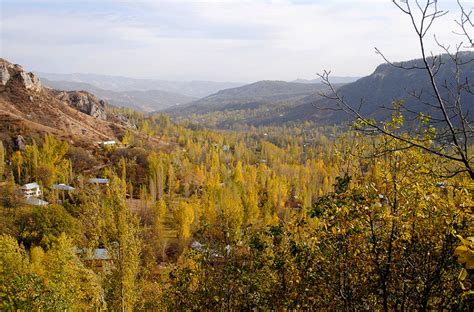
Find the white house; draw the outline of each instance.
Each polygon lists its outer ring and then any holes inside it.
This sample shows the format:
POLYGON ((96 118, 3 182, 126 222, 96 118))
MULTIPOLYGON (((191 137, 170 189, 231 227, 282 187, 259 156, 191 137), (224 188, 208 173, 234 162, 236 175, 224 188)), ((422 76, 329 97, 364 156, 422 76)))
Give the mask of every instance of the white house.
POLYGON ((29 183, 22 186, 22 191, 25 197, 25 198, 38 197, 42 195, 42 193, 39 185, 35 182, 31 183, 29 183))
POLYGON ((53 189, 57 190, 66 191, 74 191, 75 189, 75 188, 69 185, 64 184, 60 183, 62 184, 55 184, 53 185, 53 189))
POLYGON ((104 185, 108 185, 109 183, 109 179, 105 178, 91 178, 90 180, 89 178, 89 183, 96 184, 104 185))
POLYGON ((117 144, 117 142, 113 140, 109 140, 111 141, 102 141, 97 143, 101 146, 113 146, 117 144))

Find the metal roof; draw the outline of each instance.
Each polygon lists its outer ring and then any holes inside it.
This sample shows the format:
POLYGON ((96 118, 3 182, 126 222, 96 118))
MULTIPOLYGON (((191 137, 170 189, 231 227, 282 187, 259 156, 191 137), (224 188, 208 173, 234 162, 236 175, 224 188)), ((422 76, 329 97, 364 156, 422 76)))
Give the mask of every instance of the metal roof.
POLYGON ((40 187, 38 183, 34 182, 30 183, 29 183, 22 186, 22 189, 28 190, 35 189, 40 187))
POLYGON ((75 189, 75 188, 69 185, 63 184, 54 184, 53 187, 53 189, 61 190, 66 191, 74 191, 75 189))
POLYGON ((91 183, 102 184, 107 184, 109 183, 109 179, 105 178, 93 178, 89 179, 90 184, 91 183))

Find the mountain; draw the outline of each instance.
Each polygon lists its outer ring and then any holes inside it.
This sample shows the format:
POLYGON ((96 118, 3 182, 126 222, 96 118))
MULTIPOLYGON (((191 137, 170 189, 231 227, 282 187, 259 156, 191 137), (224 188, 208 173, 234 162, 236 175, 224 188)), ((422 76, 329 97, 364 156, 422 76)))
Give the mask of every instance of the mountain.
MULTIPOLYGON (((371 75, 359 79, 355 82, 343 85, 339 89, 340 95, 344 97, 345 101, 357 108, 360 106, 360 111, 363 115, 379 119, 386 119, 392 114, 388 108, 393 101, 403 100, 407 108, 413 111, 430 114, 434 117, 439 116, 439 111, 421 102, 432 104, 434 100, 429 78, 425 70, 415 69, 408 70, 395 67, 387 63, 379 65, 371 75), (421 95, 418 99, 409 94, 415 91, 421 95)), ((318 94, 313 94, 302 99, 300 104, 290 108, 277 118, 269 116, 260 120, 260 125, 287 122, 300 122, 306 120, 316 121, 320 124, 336 124, 350 119, 346 113, 334 111, 339 107, 334 100, 322 97, 318 94)), ((442 94, 445 99, 450 97, 447 90, 441 86, 446 84, 452 91, 455 84, 456 65, 447 55, 442 55, 441 59, 443 64, 437 73, 436 78, 442 94)), ((460 56, 460 62, 465 63, 461 66, 460 81, 469 81, 471 85, 474 80, 474 52, 462 52, 460 56)), ((406 67, 418 67, 422 65, 422 59, 417 59, 404 62, 395 63, 395 65, 402 65, 406 67)), ((465 92, 462 99, 464 103, 474 103, 474 94, 465 92)), ((464 109, 473 108, 467 104, 464 109)))
POLYGON ((115 139, 120 136, 132 126, 123 116, 118 116, 107 112, 107 104, 89 93, 85 92, 63 92, 43 87, 36 75, 26 71, 19 65, 0 59, 0 132, 4 135, 12 136, 50 133, 76 145, 83 146, 89 146, 98 141, 115 139))
POLYGON ((242 83, 230 82, 195 81, 171 81, 151 79, 138 79, 126 77, 79 73, 71 74, 63 74, 45 73, 41 72, 36 74, 41 78, 52 81, 86 83, 101 89, 120 92, 125 91, 142 91, 157 90, 180 94, 188 97, 201 98, 209 95, 223 89, 237 87, 243 85, 242 83))
POLYGON ((158 90, 135 91, 114 91, 102 89, 89 83, 69 81, 60 81, 50 80, 46 78, 40 78, 41 82, 46 86, 56 89, 65 90, 82 90, 87 91, 116 106, 121 107, 127 107, 146 112, 161 110, 173 106, 186 104, 197 99, 196 98, 170 92, 158 90))
POLYGON ((204 114, 212 112, 225 111, 248 110, 254 110, 259 108, 264 105, 269 106, 284 106, 291 105, 300 99, 319 91, 323 90, 325 86, 321 84, 308 84, 279 81, 261 81, 235 88, 222 90, 214 94, 183 106, 175 107, 165 111, 174 116, 179 116, 195 114, 204 114))
MULTIPOLYGON (((331 78, 331 82, 337 84, 344 84, 353 82, 359 79, 361 77, 352 77, 336 76, 332 76, 331 78)), ((304 79, 299 79, 299 78, 291 82, 300 83, 320 83, 323 81, 319 78, 310 80, 304 79)))

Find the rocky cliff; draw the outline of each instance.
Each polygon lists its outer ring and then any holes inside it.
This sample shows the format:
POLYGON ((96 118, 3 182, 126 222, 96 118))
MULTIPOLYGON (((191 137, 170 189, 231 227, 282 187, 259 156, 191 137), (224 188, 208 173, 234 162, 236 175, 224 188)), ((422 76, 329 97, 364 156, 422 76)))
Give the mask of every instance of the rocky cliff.
POLYGON ((35 94, 50 94, 81 112, 101 120, 106 120, 107 118, 106 108, 107 104, 92 94, 85 91, 62 91, 50 89, 42 86, 41 82, 34 73, 25 71, 21 65, 11 63, 0 57, 0 92, 12 92, 14 88, 22 88, 32 93, 29 98, 33 100, 35 94))
POLYGON ((99 99, 95 96, 85 91, 63 91, 53 90, 53 92, 58 99, 67 103, 71 106, 82 112, 98 119, 107 120, 106 104, 107 105, 104 101, 99 99))
POLYGON ((34 74, 30 72, 26 72, 21 66, 17 64, 13 64, 9 62, 4 59, 0 58, 0 91, 5 91, 7 88, 10 81, 14 80, 18 81, 22 84, 25 89, 35 91, 40 91, 42 88, 41 84, 38 78, 34 74))
POLYGON ((24 70, 22 66, 8 62, 4 59, 0 59, 0 134, 12 137, 20 135, 27 137, 34 133, 39 134, 50 133, 76 145, 88 146, 98 141, 111 140, 120 137, 131 126, 113 116, 109 119, 106 113, 106 103, 86 92, 68 92, 56 91, 42 86, 38 78, 32 73, 24 70))

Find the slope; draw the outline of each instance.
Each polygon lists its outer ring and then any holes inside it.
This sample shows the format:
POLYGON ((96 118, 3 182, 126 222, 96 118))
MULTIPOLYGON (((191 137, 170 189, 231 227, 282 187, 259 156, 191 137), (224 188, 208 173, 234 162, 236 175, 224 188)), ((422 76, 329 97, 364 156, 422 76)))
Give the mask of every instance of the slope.
POLYGON ((174 116, 188 116, 192 114, 204 114, 221 111, 250 110, 260 109, 263 106, 286 106, 294 104, 296 101, 325 88, 323 84, 312 84, 296 83, 280 81, 260 81, 240 87, 222 90, 212 95, 185 105, 166 110, 166 112, 174 116))
MULTIPOLYGON (((81 146, 89 146, 98 141, 114 139, 123 134, 127 129, 127 125, 117 120, 113 116, 107 117, 100 111, 104 107, 95 107, 93 111, 103 118, 97 118, 80 111, 79 107, 75 108, 68 103, 57 98, 52 90, 43 87, 36 76, 23 70, 20 65, 12 64, 0 58, 0 131, 4 134, 12 136, 50 133, 73 144, 81 146)), ((91 105, 96 105, 88 101, 88 107, 81 107, 85 109, 91 109, 91 105)))
MULTIPOLYGON (((418 69, 407 70, 398 68, 388 64, 383 64, 378 66, 373 73, 354 82, 340 87, 339 92, 352 107, 359 109, 362 114, 379 119, 384 119, 390 116, 391 112, 389 108, 393 101, 403 100, 409 110, 430 114, 435 117, 440 113, 434 108, 429 106, 434 103, 433 91, 426 71, 418 69), (413 96, 414 91, 417 96, 413 96)), ((283 121, 291 121, 312 120, 327 124, 343 122, 348 120, 349 116, 342 112, 334 112, 338 107, 336 101, 312 95, 302 100, 303 103, 288 110, 283 121)), ((443 64, 437 73, 436 80, 440 86, 440 90, 444 98, 448 99, 452 96, 449 91, 455 91, 455 79, 456 67, 454 62, 444 54, 441 58, 443 64)), ((466 64, 461 66, 460 81, 471 85, 474 80, 474 52, 463 52, 460 56, 460 61, 466 64)), ((464 103, 472 104, 464 109, 472 108, 474 97, 473 93, 465 92, 463 96, 464 103)), ((421 59, 395 64, 407 67, 421 66, 421 59)), ((266 122, 273 122, 270 118, 266 122)))

